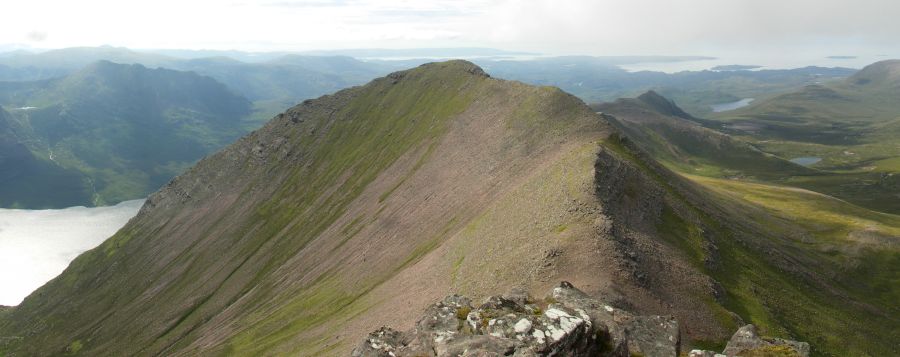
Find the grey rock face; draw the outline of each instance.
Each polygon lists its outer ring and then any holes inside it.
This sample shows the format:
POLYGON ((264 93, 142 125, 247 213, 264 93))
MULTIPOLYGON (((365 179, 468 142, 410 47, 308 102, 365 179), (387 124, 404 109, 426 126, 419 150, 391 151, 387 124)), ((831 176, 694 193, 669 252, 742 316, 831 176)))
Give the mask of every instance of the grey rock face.
POLYGON ((727 344, 723 354, 729 357, 737 356, 746 352, 761 352, 770 351, 778 349, 782 350, 786 349, 791 350, 799 357, 808 357, 810 352, 810 347, 808 343, 776 338, 767 340, 760 337, 754 325, 750 324, 742 327, 735 333, 727 344))
POLYGON ((678 354, 680 341, 679 336, 678 324, 674 317, 652 316, 637 316, 624 323, 629 337, 628 341, 629 351, 633 353, 638 353, 644 356, 677 356, 678 354))
POLYGON ((755 326, 751 324, 752 325, 746 325, 737 330, 727 345, 723 353, 729 356, 733 356, 740 352, 764 347, 767 344, 759 337, 755 326))
POLYGON ((806 342, 801 342, 776 338, 770 343, 777 345, 787 346, 795 350, 799 356, 804 357, 808 357, 810 353, 810 345, 806 342))
POLYGON ((472 307, 470 300, 454 294, 428 308, 413 330, 402 333, 384 327, 372 333, 352 353, 353 357, 388 356, 561 356, 629 356, 634 352, 649 357, 678 355, 679 343, 678 325, 672 317, 649 316, 635 316, 594 299, 564 281, 544 299, 536 300, 520 290, 501 296, 492 296, 477 308, 472 307))
POLYGON ((388 327, 383 327, 371 333, 370 333, 366 340, 366 348, 358 348, 353 351, 352 357, 369 357, 390 356, 396 353, 397 346, 406 346, 409 342, 405 335, 388 327))

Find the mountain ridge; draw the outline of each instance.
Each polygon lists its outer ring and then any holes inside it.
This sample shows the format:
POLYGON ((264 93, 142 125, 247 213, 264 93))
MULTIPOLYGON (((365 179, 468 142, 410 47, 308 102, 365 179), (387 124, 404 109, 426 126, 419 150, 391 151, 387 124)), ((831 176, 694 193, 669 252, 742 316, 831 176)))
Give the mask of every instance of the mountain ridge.
POLYGON ((726 340, 737 326, 753 321, 763 332, 807 340, 822 351, 891 351, 894 331, 873 328, 897 323, 879 312, 890 311, 891 306, 819 276, 835 276, 841 282, 882 284, 892 276, 867 276, 854 267, 841 272, 830 259, 867 259, 870 252, 840 238, 825 242, 805 226, 753 202, 738 200, 670 171, 650 158, 576 97, 556 89, 494 79, 467 61, 427 64, 295 106, 252 133, 203 160, 150 197, 136 217, 102 245, 76 258, 64 273, 36 291, 19 306, 0 314, 0 336, 11 337, 0 352, 29 354, 224 355, 293 354, 344 355, 370 331, 385 324, 407 329, 425 306, 453 291, 478 298, 515 287, 544 292, 563 277, 591 294, 645 314, 675 314, 690 344, 726 340), (817 332, 803 321, 814 313, 827 328, 817 332), (867 317, 851 327, 835 323, 852 314, 867 317), (868 337, 834 342, 835 335, 868 337))
POLYGON ((895 90, 900 80, 900 60, 885 60, 868 65, 849 78, 848 82, 858 85, 883 84, 893 84, 895 90))
MULTIPOLYGON (((285 247, 276 250, 269 246, 272 244, 303 247, 312 244, 326 246, 320 249, 333 250, 334 249, 346 251, 350 243, 335 246, 340 240, 307 241, 313 238, 314 232, 326 232, 329 235, 341 234, 341 230, 351 232, 360 229, 354 228, 353 218, 345 215, 341 219, 344 223, 338 223, 331 228, 322 225, 321 219, 328 218, 328 222, 338 217, 327 218, 335 208, 345 207, 350 198, 365 192, 361 186, 357 186, 360 179, 363 182, 374 179, 366 167, 371 167, 372 170, 379 170, 367 164, 363 165, 361 161, 348 161, 356 174, 348 177, 332 164, 325 165, 326 162, 318 161, 326 158, 317 156, 307 156, 289 148, 298 143, 309 150, 325 150, 339 157, 346 154, 349 157, 376 155, 373 160, 365 160, 370 164, 381 163, 376 167, 389 164, 384 161, 385 155, 395 157, 409 149, 396 150, 391 147, 407 142, 405 139, 425 140, 423 143, 413 146, 415 150, 404 153, 391 171, 397 174, 389 174, 376 182, 370 182, 366 186, 377 187, 376 192, 366 193, 364 201, 369 203, 356 207, 369 207, 367 215, 375 214, 377 217, 378 207, 381 201, 385 204, 390 204, 391 210, 384 213, 386 214, 396 209, 408 210, 413 208, 399 203, 403 201, 398 196, 407 196, 411 187, 416 187, 416 190, 428 189, 432 185, 424 185, 426 180, 422 175, 441 180, 449 173, 440 165, 427 163, 415 165, 424 154, 426 157, 444 158, 459 165, 474 159, 469 156, 473 152, 465 148, 475 145, 476 146, 486 145, 485 148, 496 153, 506 153, 505 155, 514 155, 522 158, 505 162, 494 158, 488 161, 497 165, 495 169, 491 169, 491 166, 477 165, 483 173, 477 175, 488 180, 480 183, 471 173, 463 174, 461 171, 450 176, 459 178, 458 182, 466 182, 480 188, 479 190, 455 188, 455 190, 473 198, 492 192, 491 195, 497 195, 499 187, 491 189, 484 184, 498 180, 486 175, 493 170, 522 172, 524 167, 509 166, 527 158, 526 153, 539 153, 553 148, 550 152, 559 153, 559 149, 547 146, 545 139, 544 144, 538 146, 524 145, 526 142, 534 142, 534 138, 552 134, 556 130, 569 127, 566 131, 568 133, 584 132, 578 135, 583 137, 592 131, 581 130, 567 126, 556 127, 562 124, 546 119, 546 114, 534 114, 550 110, 551 112, 565 113, 573 109, 569 105, 537 105, 546 101, 562 101, 566 103, 579 103, 579 100, 555 89, 539 89, 511 82, 502 82, 490 79, 478 67, 465 62, 452 62, 448 64, 432 64, 426 68, 396 73, 368 84, 369 88, 363 88, 345 90, 315 101, 308 101, 271 121, 265 128, 240 140, 241 143, 203 160, 197 167, 204 167, 204 163, 216 161, 225 163, 233 162, 222 167, 232 167, 231 169, 218 169, 213 171, 198 170, 196 167, 176 179, 168 187, 151 197, 139 215, 114 238, 78 259, 71 265, 68 272, 50 284, 59 288, 66 285, 63 282, 79 275, 76 272, 91 265, 88 262, 95 261, 95 264, 110 258, 115 260, 123 259, 138 251, 147 253, 160 250, 159 242, 153 243, 156 248, 138 248, 135 242, 144 242, 140 244, 151 244, 153 242, 131 236, 147 230, 153 231, 167 227, 180 226, 179 230, 195 231, 203 227, 211 228, 222 233, 222 230, 237 229, 235 219, 230 220, 232 223, 213 227, 208 225, 217 219, 212 212, 222 212, 222 210, 242 210, 239 208, 227 208, 229 204, 215 204, 195 209, 206 212, 203 224, 193 223, 186 227, 184 224, 169 223, 162 227, 155 223, 140 229, 143 225, 138 222, 152 221, 148 216, 168 213, 185 204, 191 205, 199 197, 217 197, 216 200, 225 200, 225 202, 234 202, 242 189, 237 191, 216 185, 216 194, 208 188, 204 181, 220 182, 211 178, 241 171, 240 175, 229 178, 227 186, 239 185, 246 180, 257 181, 267 176, 265 182, 259 182, 250 190, 255 191, 249 200, 242 202, 241 207, 258 206, 260 210, 251 214, 253 223, 242 229, 249 229, 249 232, 257 231, 256 238, 242 243, 251 252, 265 246, 266 248, 252 258, 252 263, 245 263, 255 267, 249 270, 236 270, 235 264, 242 264, 247 258, 222 259, 224 258, 220 253, 215 254, 215 260, 232 267, 225 271, 234 271, 228 275, 212 275, 220 277, 210 281, 220 281, 227 276, 238 281, 245 281, 261 271, 279 271, 277 263, 289 258, 282 253, 285 247), (468 117, 464 115, 455 121, 453 141, 462 140, 465 145, 431 144, 430 132, 437 134, 445 129, 432 125, 431 119, 434 114, 459 116, 460 110, 470 105, 476 105, 481 113, 497 104, 506 109, 492 116, 497 121, 488 121, 486 116, 468 117), (285 161, 288 158, 281 155, 301 155, 300 157, 319 158, 288 171, 296 171, 292 174, 283 172, 274 177, 272 174, 248 176, 248 168, 258 167, 251 171, 266 170, 264 165, 285 161), (407 104, 398 107, 394 105, 387 106, 401 110, 400 114, 410 110, 409 115, 414 115, 415 125, 421 128, 404 136, 399 131, 387 130, 393 125, 405 123, 396 129, 405 128, 410 123, 391 118, 393 111, 383 112, 377 104, 380 100, 397 101, 407 104), (357 145, 346 145, 346 140, 339 146, 335 146, 334 140, 326 140, 319 135, 340 135, 347 140, 349 137, 356 137, 364 133, 356 130, 357 125, 376 125, 364 131, 382 137, 389 135, 398 140, 387 147, 381 146, 385 142, 371 138, 359 137, 359 147, 357 145), (276 227, 295 227, 294 230, 307 224, 290 223, 293 219, 310 220, 314 231, 299 235, 308 237, 299 240, 276 239, 271 244, 264 244, 271 237, 280 235, 276 227), (504 133, 515 133, 518 138, 532 138, 531 140, 513 140, 514 138, 505 138, 504 140, 488 140, 474 143, 470 137, 479 137, 488 132, 506 135, 504 133), (307 140, 293 141, 295 144, 288 145, 279 133, 283 128, 305 127, 302 132, 291 129, 292 135, 301 135, 307 140), (490 99, 488 104, 484 99, 478 101, 479 104, 463 104, 463 103, 473 103, 474 97, 470 98, 476 90, 479 93, 511 92, 519 95, 519 97, 509 97, 497 94, 485 97, 490 99), (526 113, 528 116, 511 116, 512 108, 504 101, 510 98, 517 98, 516 100, 529 110, 526 113), (308 181, 299 187, 291 177, 307 170, 320 173, 315 175, 316 181, 308 181), (338 112, 343 112, 340 116, 349 115, 348 113, 368 113, 370 119, 364 122, 348 119, 355 118, 355 114, 347 119, 327 120, 338 112), (297 203, 292 200, 285 200, 291 197, 312 203, 321 202, 315 205, 327 205, 311 211, 294 207, 297 203), (539 127, 534 125, 536 123, 545 123, 551 134, 535 131, 539 127), (361 149, 378 145, 378 152, 367 153, 361 149), (274 186, 266 183, 273 180, 287 180, 284 184, 274 186), (345 188, 335 191, 334 188, 328 188, 334 181, 345 188), (201 177, 210 175, 210 180, 198 180, 188 177, 201 177), (336 105, 349 99, 358 104, 336 105), (245 158, 236 162, 228 158, 231 155, 245 158), (460 94, 459 86, 473 86, 460 94), (480 127, 492 123, 487 127, 476 129, 470 125, 473 123, 480 127), (326 192, 332 192, 332 196, 318 196, 326 192), (258 200, 269 196, 269 202, 258 200), (428 106, 429 102, 437 103, 437 106, 428 106), (247 169, 240 162, 250 165, 247 169), (422 91, 422 85, 430 89, 422 91), (314 120, 308 116, 316 114, 314 120), (275 155, 272 159, 267 159, 270 155, 275 155), (262 194, 261 192, 271 192, 270 194, 262 194), (125 249, 132 253, 123 253, 125 249), (470 134, 462 135, 462 131, 470 134), (265 260, 259 254, 264 254, 265 260), (483 193, 476 193, 484 189, 483 193)), ((389 267, 402 267, 421 259, 420 256, 430 251, 434 244, 431 235, 443 235, 458 230, 458 225, 451 215, 440 213, 443 210, 434 211, 435 207, 420 213, 418 217, 424 220, 437 220, 433 227, 424 230, 432 232, 421 238, 409 238, 419 240, 419 244, 399 243, 395 234, 385 234, 399 228, 394 228, 399 223, 396 220, 403 216, 397 216, 394 212, 387 217, 378 219, 367 231, 381 232, 374 236, 383 241, 380 245, 395 241, 392 245, 402 244, 396 247, 405 253, 393 252, 390 249, 381 252, 376 260, 385 260, 373 272, 383 271, 380 274, 385 274, 384 269, 392 269, 389 267)), ((147 337, 139 337, 154 330, 156 334, 164 334, 155 338, 159 341, 146 347, 157 351, 168 351, 175 347, 171 345, 178 342, 186 334, 190 334, 197 326, 195 324, 207 319, 211 311, 216 311, 215 315, 226 316, 218 313, 220 308, 206 307, 200 302, 209 301, 213 306, 227 302, 218 299, 205 298, 197 301, 200 305, 178 308, 182 314, 188 314, 174 320, 179 323, 166 327, 166 324, 157 327, 148 326, 142 329, 124 329, 138 334, 131 337, 136 340, 145 340, 147 337)), ((330 295, 344 290, 332 278, 323 280, 312 279, 325 272, 318 270, 323 268, 300 264, 308 272, 304 274, 313 274, 310 278, 300 279, 290 284, 310 284, 300 296, 308 296, 309 294, 324 294, 331 291, 330 295)), ((285 343, 280 334, 272 335, 268 333, 262 336, 269 336, 266 339, 275 339, 267 344, 264 339, 250 346, 240 342, 254 330, 265 326, 252 324, 255 328, 230 338, 235 340, 221 347, 229 346, 236 351, 250 352, 247 348, 270 348, 285 343)), ((446 203, 449 207, 456 207, 457 214, 474 215, 473 208, 461 209, 479 201, 477 198, 469 203, 457 197, 457 194, 448 197, 454 197, 446 203)), ((580 115, 587 116, 580 120, 580 126, 590 125, 588 127, 600 124, 586 118, 593 118, 589 110, 585 110, 580 115)), ((403 220, 403 231, 418 231, 426 227, 403 220)), ((195 261, 207 261, 214 257, 202 253, 190 259, 195 261)), ((167 250, 183 248, 185 243, 171 242, 171 244, 165 244, 167 250)), ((29 305, 34 306, 37 298, 31 297, 20 308, 28 309, 29 305)), ((197 347, 191 344, 181 345, 175 350, 189 351, 197 347)), ((109 292, 111 296, 97 300, 98 307, 104 305, 101 302, 116 298, 109 292)), ((121 326, 115 332, 100 327, 101 334, 119 333, 121 326)), ((118 278, 103 279, 105 285, 120 281, 118 278)), ((314 261, 318 261, 311 252, 300 254, 314 261)), ((208 324, 203 324, 205 330, 218 323, 216 319, 208 324)), ((179 289, 166 289, 167 294, 178 294, 179 289)), ((91 289, 91 295, 104 294, 99 289, 91 289)), ((144 272, 155 271, 149 268, 132 268, 144 272)), ((166 280, 185 275, 185 273, 170 275, 166 280)), ((169 267, 171 260, 165 260, 158 263, 169 267)), ((158 308, 157 315, 172 308, 158 308)), ((212 241, 202 240, 198 244, 209 245, 212 241)), ((175 259, 179 255, 160 253, 175 259)), ((334 298, 348 299, 350 296, 342 297, 343 292, 334 298)), ((354 291, 369 291, 371 288, 353 289, 354 291)), ((370 278, 369 281, 362 281, 363 286, 373 283, 370 278)), ((423 236, 424 231, 407 237, 423 236)), ((166 298, 165 301, 178 301, 183 299, 166 298)), ((300 311, 296 318, 302 318, 306 314, 300 311)), ((283 306, 282 309, 296 309, 296 307, 283 306)), ((119 311, 138 311, 133 308, 119 311)), ((590 141, 582 141, 581 145, 589 144, 590 141)), ((572 150, 570 143, 563 146, 572 150)), ((120 323, 131 324, 119 318, 120 323)), ((576 151, 575 153, 587 154, 584 151, 576 151)), ((298 264, 296 258, 289 260, 298 264)), ((232 282, 229 286, 240 286, 232 282)), ((546 157, 547 154, 538 155, 538 157, 546 157)), ((241 299, 242 305, 247 298, 241 299)), ((213 337, 222 333, 213 333, 213 337)), ((112 324, 111 320, 107 319, 108 324, 112 324)), ((352 236, 342 240, 352 239, 352 236)), ((133 266, 131 263, 123 266, 133 266)), ((371 237, 373 232, 366 235, 371 237)), ((214 285, 203 289, 213 288, 214 285)), ((166 228, 167 232, 173 228, 166 228)), ((35 293, 40 295, 42 291, 35 293)), ((130 317, 127 321, 133 321, 130 317)), ((367 266, 373 263, 366 263, 367 266)), ((94 295, 99 298, 101 295, 94 295)), ((537 158, 527 160, 537 160, 537 158)), ((237 292, 229 288, 230 291, 237 292)))

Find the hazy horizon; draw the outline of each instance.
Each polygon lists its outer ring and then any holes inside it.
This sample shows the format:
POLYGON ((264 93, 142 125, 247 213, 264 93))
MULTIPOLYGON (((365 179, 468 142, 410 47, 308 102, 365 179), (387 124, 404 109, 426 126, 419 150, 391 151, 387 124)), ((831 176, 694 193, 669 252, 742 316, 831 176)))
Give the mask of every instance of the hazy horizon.
POLYGON ((790 2, 737 0, 727 3, 711 0, 693 0, 677 3, 660 0, 622 1, 618 0, 557 2, 544 0, 526 2, 478 0, 428 2, 356 0, 247 0, 224 2, 209 0, 184 1, 164 0, 151 3, 137 0, 125 1, 87 0, 76 3, 48 0, 1 4, 0 11, 10 15, 0 26, 0 44, 48 49, 107 45, 140 49, 180 49, 235 50, 253 52, 327 50, 369 48, 441 48, 480 47, 558 55, 653 55, 744 56, 763 53, 773 56, 856 56, 893 55, 900 42, 900 24, 892 18, 900 9, 900 4, 870 0, 856 1, 851 8, 841 3, 804 0, 790 2), (202 26, 198 26, 198 16, 202 16, 202 26))
MULTIPOLYGON (((167 56, 174 59, 190 59, 222 56, 246 62, 263 62, 273 60, 285 55, 335 55, 352 57, 363 61, 374 60, 392 61, 411 60, 438 61, 452 59, 465 59, 473 61, 521 60, 525 61, 546 58, 562 58, 567 56, 535 52, 519 51, 488 47, 432 47, 410 48, 363 48, 327 49, 300 51, 246 51, 238 49, 226 50, 204 49, 146 49, 107 45, 54 48, 54 49, 4 45, 0 44, 0 58, 22 51, 35 54, 68 49, 122 49, 139 53, 167 56)), ((900 54, 865 54, 861 55, 836 52, 830 55, 814 53, 792 56, 776 53, 763 53, 743 54, 729 53, 700 55, 680 54, 634 55, 623 54, 609 55, 569 55, 574 57, 587 56, 609 61, 613 65, 630 72, 651 71, 670 73, 709 70, 719 66, 737 65, 750 67, 749 70, 779 69, 793 69, 807 67, 843 68, 858 69, 883 60, 900 59, 900 54)))

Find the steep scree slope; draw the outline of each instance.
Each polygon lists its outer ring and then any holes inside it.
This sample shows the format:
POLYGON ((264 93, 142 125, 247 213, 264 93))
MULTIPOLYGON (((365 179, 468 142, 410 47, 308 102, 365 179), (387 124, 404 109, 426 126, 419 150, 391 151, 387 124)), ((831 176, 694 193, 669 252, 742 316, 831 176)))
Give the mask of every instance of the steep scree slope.
POLYGON ((239 142, 206 159, 150 198, 138 216, 107 242, 77 258, 62 275, 34 293, 1 322, 3 335, 26 334, 13 350, 39 354, 60 353, 76 344, 86 354, 191 354, 199 351, 242 354, 333 351, 364 335, 387 311, 402 323, 454 285, 476 289, 533 280, 530 261, 543 259, 547 250, 577 228, 560 229, 583 214, 564 214, 549 228, 538 215, 563 213, 573 199, 590 197, 591 168, 599 141, 609 130, 577 99, 554 88, 541 88, 489 78, 480 69, 466 62, 447 62, 398 73, 297 106, 239 142), (497 223, 483 216, 501 201, 506 214, 523 216, 500 224, 541 223, 533 227, 503 227, 526 245, 494 238, 484 242, 476 236, 488 225, 495 232, 497 223), (495 275, 490 269, 506 268, 494 279, 453 281, 453 271, 469 269, 466 253, 478 258, 482 275, 495 275), (502 254, 490 245, 521 250, 521 254, 502 254), (412 299, 403 304, 383 304, 390 297, 412 299))

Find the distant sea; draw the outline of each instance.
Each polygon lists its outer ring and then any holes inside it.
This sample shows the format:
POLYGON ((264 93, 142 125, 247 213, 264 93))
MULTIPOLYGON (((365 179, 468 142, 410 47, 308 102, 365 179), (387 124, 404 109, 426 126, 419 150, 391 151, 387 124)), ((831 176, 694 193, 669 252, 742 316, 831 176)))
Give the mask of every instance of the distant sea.
POLYGON ((683 71, 695 71, 710 70, 717 66, 729 66, 733 65, 752 66, 760 66, 751 70, 780 69, 790 69, 810 66, 827 67, 839 67, 859 69, 875 62, 891 59, 900 59, 900 55, 893 56, 880 54, 878 55, 843 56, 812 56, 808 57, 798 56, 768 57, 725 56, 712 59, 671 62, 646 62, 620 65, 619 67, 630 72, 645 71, 653 71, 669 73, 675 73, 683 71))

